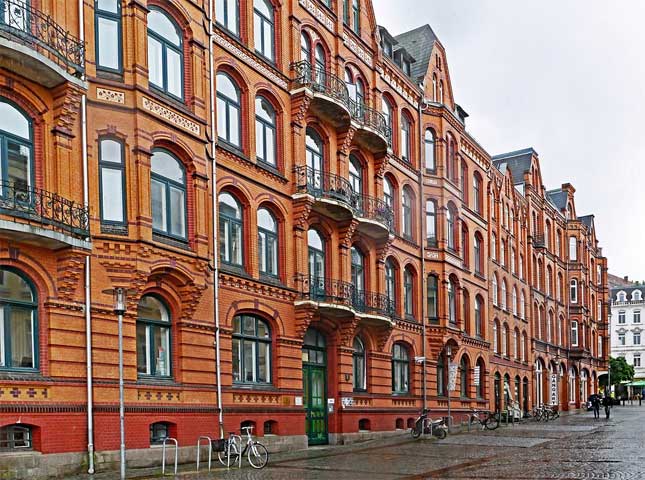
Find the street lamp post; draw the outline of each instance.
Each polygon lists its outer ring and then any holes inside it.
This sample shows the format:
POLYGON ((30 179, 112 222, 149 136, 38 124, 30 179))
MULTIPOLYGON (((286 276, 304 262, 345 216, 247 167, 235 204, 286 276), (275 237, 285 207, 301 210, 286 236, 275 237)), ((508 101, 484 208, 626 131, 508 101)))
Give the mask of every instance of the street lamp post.
POLYGON ((119 382, 119 411, 120 433, 120 479, 124 480, 126 477, 125 436, 124 417, 124 372, 123 349, 123 319, 126 309, 126 289, 120 287, 115 289, 104 290, 103 293, 112 294, 114 298, 114 312, 118 318, 118 360, 119 382))

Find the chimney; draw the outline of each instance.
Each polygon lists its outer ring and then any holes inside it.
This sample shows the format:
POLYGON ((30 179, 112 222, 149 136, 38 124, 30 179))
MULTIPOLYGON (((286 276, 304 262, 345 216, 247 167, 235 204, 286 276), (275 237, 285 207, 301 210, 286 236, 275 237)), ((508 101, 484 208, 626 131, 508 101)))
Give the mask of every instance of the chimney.
POLYGON ((628 282, 629 281, 628 276, 625 276, 623 277, 624 281, 628 282))

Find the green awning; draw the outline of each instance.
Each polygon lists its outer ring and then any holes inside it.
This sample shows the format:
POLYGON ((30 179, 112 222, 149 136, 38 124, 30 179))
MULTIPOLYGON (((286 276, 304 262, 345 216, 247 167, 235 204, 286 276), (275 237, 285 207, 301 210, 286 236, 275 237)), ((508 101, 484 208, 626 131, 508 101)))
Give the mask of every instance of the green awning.
POLYGON ((629 383, 627 383, 626 386, 639 387, 645 387, 645 380, 640 380, 629 383))

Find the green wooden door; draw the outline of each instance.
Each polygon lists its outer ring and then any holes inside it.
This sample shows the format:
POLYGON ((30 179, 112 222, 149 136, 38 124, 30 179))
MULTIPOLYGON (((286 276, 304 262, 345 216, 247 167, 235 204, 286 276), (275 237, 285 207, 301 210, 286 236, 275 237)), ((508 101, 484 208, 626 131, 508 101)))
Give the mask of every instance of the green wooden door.
POLYGON ((306 414, 306 433, 308 437, 309 445, 328 444, 327 415, 326 362, 325 338, 315 330, 309 329, 306 334, 302 352, 303 366, 303 402, 306 414))

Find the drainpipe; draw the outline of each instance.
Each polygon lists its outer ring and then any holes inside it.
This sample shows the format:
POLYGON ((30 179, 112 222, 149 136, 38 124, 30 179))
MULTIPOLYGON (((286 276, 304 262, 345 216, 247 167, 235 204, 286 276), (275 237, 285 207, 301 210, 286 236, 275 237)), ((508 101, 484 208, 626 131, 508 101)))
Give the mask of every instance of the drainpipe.
POLYGON ((217 401, 218 415, 218 426, 220 438, 224 438, 224 429, 222 405, 221 368, 220 331, 220 322, 218 305, 219 301, 218 274, 218 238, 217 217, 216 160, 216 140, 215 115, 215 96, 213 46, 213 4, 214 0, 209 0, 209 62, 210 84, 211 132, 212 166, 212 178, 211 182, 212 188, 213 236, 213 263, 214 289, 213 294, 215 326, 216 374, 217 401))
MULTIPOLYGON (((423 360, 422 383, 422 393, 423 397, 422 401, 423 409, 427 409, 427 369, 426 346, 426 328, 427 318, 426 305, 424 299, 424 295, 426 291, 425 259, 424 226, 424 215, 419 215, 420 220, 421 258, 421 281, 420 283, 422 288, 421 297, 422 333, 422 352, 423 360)), ((421 157, 424 150, 422 147, 423 135, 422 112, 426 104, 422 93, 418 108, 419 127, 418 129, 419 139, 418 143, 419 147, 419 170, 418 174, 419 194, 419 212, 424 212, 423 175, 423 163, 426 159, 421 157)), ((424 91, 423 82, 420 86, 422 91, 424 91)))
MULTIPOLYGON (((85 297, 84 310, 85 310, 86 338, 86 366, 87 398, 88 464, 88 474, 95 474, 94 457, 94 452, 93 395, 92 337, 91 322, 91 260, 90 255, 87 255, 85 261, 84 293, 85 297)), ((89 190, 88 167, 87 144, 87 113, 86 94, 81 95, 81 130, 83 173, 83 200, 85 208, 89 210, 89 190)), ((82 43, 85 43, 84 13, 84 4, 83 0, 78 0, 79 32, 79 38, 82 43)), ((81 79, 85 81, 85 74, 81 79)), ((85 240, 90 241, 89 237, 85 240)))

